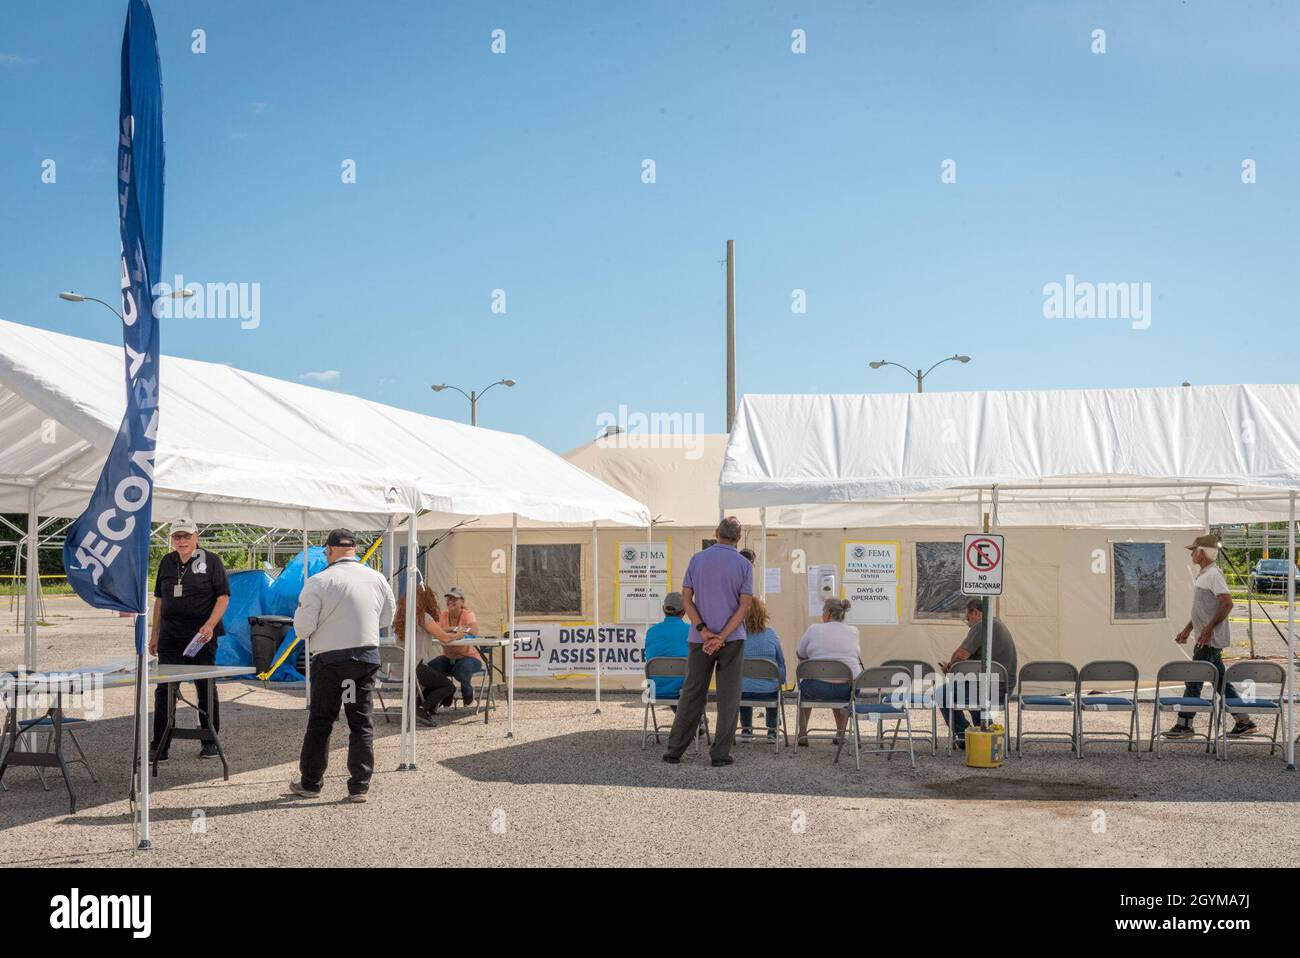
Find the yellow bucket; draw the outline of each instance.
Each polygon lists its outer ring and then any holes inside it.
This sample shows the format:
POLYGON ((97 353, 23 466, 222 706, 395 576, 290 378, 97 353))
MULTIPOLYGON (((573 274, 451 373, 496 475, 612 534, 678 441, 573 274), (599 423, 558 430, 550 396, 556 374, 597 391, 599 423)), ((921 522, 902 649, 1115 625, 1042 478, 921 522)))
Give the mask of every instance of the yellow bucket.
POLYGON ((1005 752, 1005 730, 1002 725, 994 724, 985 729, 970 727, 965 731, 966 764, 971 767, 984 768, 996 768, 1002 765, 1005 752))

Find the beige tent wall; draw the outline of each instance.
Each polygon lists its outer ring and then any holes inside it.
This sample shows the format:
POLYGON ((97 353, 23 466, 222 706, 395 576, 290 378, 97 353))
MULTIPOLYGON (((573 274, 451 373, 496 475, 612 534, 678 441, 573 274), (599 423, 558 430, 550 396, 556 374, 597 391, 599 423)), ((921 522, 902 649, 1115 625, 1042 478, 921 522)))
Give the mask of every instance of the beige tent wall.
MULTIPOLYGON (((1079 664, 1109 658, 1135 661, 1145 677, 1152 677, 1160 664, 1187 654, 1171 641, 1190 615, 1190 584, 1184 547, 1187 530, 1017 528, 1006 531, 1006 594, 999 600, 998 615, 1007 623, 1017 643, 1021 662, 1059 658, 1079 664), (1166 619, 1116 622, 1112 618, 1111 543, 1115 541, 1166 542, 1166 619)), ((946 660, 965 635, 965 625, 958 621, 918 620, 915 614, 916 542, 959 542, 969 528, 890 527, 873 529, 768 530, 767 564, 781 567, 782 593, 769 596, 768 607, 791 669, 797 640, 816 617, 808 615, 806 568, 811 565, 840 565, 842 542, 856 540, 898 541, 901 615, 897 626, 861 626, 863 661, 869 663, 900 657, 946 660)), ((505 628, 510 530, 506 529, 466 529, 455 532, 428 554, 427 566, 431 583, 440 590, 459 584, 485 631, 498 635, 505 628)), ((645 542, 645 531, 628 528, 599 530, 601 621, 614 622, 617 545, 625 541, 645 542)), ((593 610, 590 588, 590 528, 519 530, 519 543, 576 543, 582 545, 582 621, 590 622, 593 610)), ((656 528, 654 541, 669 541, 671 586, 679 590, 688 560, 713 533, 712 528, 656 528)), ((519 680, 521 686, 591 688, 592 678, 519 680)), ((639 688, 638 678, 606 676, 609 688, 639 688)), ((743 544, 759 552, 759 527, 747 526, 743 544)), ((546 620, 520 616, 520 624, 546 620)))

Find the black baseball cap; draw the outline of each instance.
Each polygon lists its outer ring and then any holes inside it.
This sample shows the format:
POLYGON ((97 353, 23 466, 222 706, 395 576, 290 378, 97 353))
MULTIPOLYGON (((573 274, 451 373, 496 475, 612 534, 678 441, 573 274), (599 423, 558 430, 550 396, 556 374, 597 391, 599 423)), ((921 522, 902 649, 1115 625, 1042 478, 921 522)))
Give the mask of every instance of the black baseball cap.
POLYGON ((356 544, 356 539, 354 533, 349 530, 340 528, 332 530, 329 535, 327 541, 327 546, 334 547, 340 547, 355 548, 356 544))

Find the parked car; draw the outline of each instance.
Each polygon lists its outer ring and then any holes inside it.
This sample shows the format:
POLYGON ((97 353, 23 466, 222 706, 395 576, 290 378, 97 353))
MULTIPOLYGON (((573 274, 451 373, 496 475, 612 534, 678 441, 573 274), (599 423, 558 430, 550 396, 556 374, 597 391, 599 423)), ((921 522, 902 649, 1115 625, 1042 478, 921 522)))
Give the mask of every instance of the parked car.
MULTIPOLYGON (((1283 559, 1264 559, 1258 561, 1252 570, 1250 576, 1250 588, 1252 592, 1261 593, 1285 593, 1287 589, 1287 561, 1283 559)), ((1300 579, 1300 570, 1297 575, 1300 579)))

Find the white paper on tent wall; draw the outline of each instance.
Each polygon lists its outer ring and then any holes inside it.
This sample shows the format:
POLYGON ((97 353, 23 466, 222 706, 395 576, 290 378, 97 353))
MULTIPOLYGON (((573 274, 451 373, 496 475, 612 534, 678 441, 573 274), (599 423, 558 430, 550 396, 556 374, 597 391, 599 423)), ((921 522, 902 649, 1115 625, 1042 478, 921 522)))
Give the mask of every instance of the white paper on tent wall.
POLYGON ((765 568, 764 591, 766 595, 780 594, 781 590, 781 568, 778 566, 765 568))
POLYGON ((832 594, 834 594, 834 583, 838 570, 835 565, 809 565, 808 570, 808 615, 820 617, 824 606, 824 599, 822 590, 823 580, 829 580, 832 584, 832 594))

